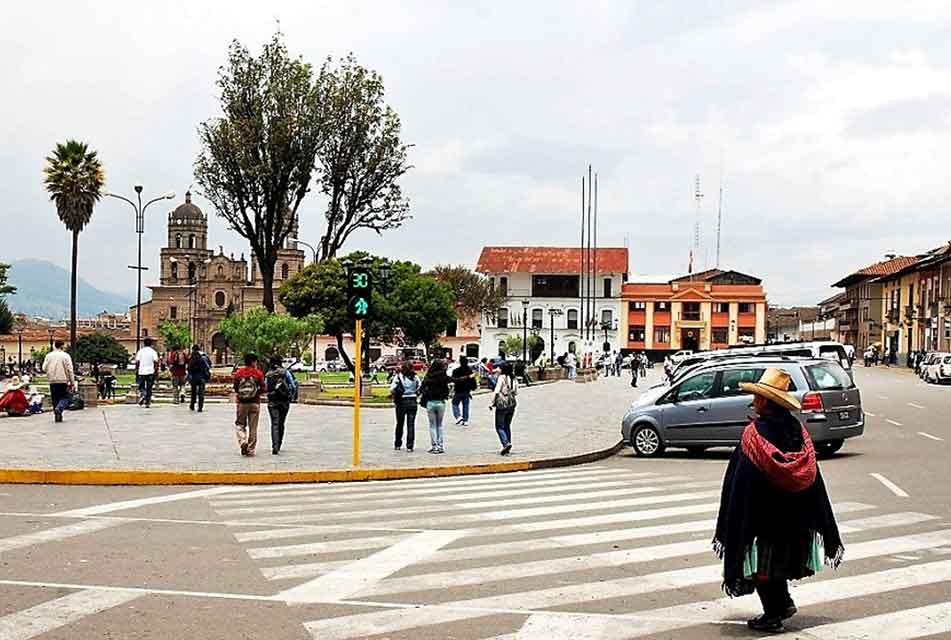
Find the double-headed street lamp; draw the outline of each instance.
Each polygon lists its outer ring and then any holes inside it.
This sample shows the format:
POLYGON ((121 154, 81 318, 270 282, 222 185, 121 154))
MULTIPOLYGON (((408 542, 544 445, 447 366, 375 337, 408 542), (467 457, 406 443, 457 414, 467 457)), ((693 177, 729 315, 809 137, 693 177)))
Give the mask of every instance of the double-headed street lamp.
POLYGON ((53 342, 54 330, 52 327, 48 327, 49 343, 49 350, 52 351, 53 349, 53 342))
POLYGON ((136 267, 131 265, 128 267, 137 271, 136 338, 136 353, 139 349, 141 338, 141 305, 142 271, 149 268, 142 266, 142 235, 144 231, 144 217, 146 209, 152 204, 161 200, 175 198, 175 192, 169 192, 146 202, 143 207, 141 194, 143 190, 143 185, 135 185, 134 189, 136 193, 137 203, 124 196, 104 191, 104 195, 125 201, 133 207, 136 215, 136 232, 138 236, 138 259, 136 267))
POLYGON ((550 322, 551 337, 550 350, 551 355, 550 359, 553 363, 555 360, 555 331, 554 320, 556 316, 561 316, 563 313, 562 309, 554 308, 549 308, 550 322))
POLYGON ((18 372, 22 371, 23 364, 22 349, 22 337, 24 330, 22 327, 18 327, 16 330, 18 337, 18 362, 17 364, 18 372))
POLYGON ((307 247, 312 251, 313 257, 313 264, 317 264, 317 251, 315 247, 307 242, 303 241, 296 237, 288 237, 287 240, 294 243, 301 244, 307 247))
POLYGON ((527 363, 527 310, 530 304, 530 300, 524 298, 521 302, 523 309, 523 314, 522 318, 523 330, 523 348, 522 361, 527 363))

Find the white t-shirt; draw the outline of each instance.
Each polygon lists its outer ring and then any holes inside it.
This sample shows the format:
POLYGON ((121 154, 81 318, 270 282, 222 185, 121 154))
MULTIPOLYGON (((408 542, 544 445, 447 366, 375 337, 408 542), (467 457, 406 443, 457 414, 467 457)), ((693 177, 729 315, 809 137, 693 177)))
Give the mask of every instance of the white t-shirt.
POLYGON ((142 347, 137 353, 135 358, 138 363, 138 375, 153 375, 156 371, 156 367, 159 357, 156 351, 151 347, 142 347))

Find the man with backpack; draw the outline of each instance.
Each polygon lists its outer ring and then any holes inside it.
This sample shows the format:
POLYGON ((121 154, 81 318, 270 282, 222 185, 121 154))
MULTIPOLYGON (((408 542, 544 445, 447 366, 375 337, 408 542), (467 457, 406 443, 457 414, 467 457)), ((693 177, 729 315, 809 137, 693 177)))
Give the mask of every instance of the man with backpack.
POLYGON ((170 373, 172 389, 173 404, 179 404, 183 403, 185 398, 184 391, 186 380, 188 356, 184 350, 175 348, 167 354, 166 363, 170 373))
POLYGON ((260 408, 260 399, 265 387, 265 382, 263 374, 257 367, 257 357, 253 354, 244 354, 244 366, 238 368, 234 374, 234 386, 236 401, 236 434, 242 455, 250 457, 254 455, 257 440, 257 430, 260 408))
POLYGON ((268 409, 271 425, 272 455, 278 455, 282 445, 285 429, 285 423, 291 402, 296 399, 297 391, 297 383, 291 372, 283 367, 281 356, 271 356, 269 369, 265 376, 266 387, 268 399, 268 409))

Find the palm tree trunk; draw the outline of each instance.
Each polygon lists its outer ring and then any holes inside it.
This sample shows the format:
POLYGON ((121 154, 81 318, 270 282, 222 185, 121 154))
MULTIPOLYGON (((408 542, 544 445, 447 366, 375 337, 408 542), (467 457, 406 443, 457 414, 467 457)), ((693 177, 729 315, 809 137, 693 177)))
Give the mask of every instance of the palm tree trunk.
POLYGON ((70 308, 70 349, 74 348, 76 341, 77 290, 78 241, 79 231, 74 229, 72 240, 71 277, 70 308))

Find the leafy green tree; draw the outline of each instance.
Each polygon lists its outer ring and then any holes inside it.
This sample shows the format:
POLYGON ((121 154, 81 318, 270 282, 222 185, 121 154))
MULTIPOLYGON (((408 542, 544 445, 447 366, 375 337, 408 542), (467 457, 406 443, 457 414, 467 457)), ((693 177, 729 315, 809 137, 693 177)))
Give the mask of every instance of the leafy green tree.
POLYGON ((299 349, 315 334, 324 331, 322 318, 312 315, 299 319, 283 314, 274 314, 261 307, 257 307, 250 310, 227 317, 220 324, 220 329, 232 350, 238 354, 254 353, 261 359, 275 355, 284 357, 299 349))
POLYGON ((264 287, 263 304, 268 311, 274 312, 273 281, 277 255, 295 226, 299 206, 309 189, 317 151, 321 144, 323 122, 319 107, 319 96, 311 66, 301 59, 290 57, 280 33, 276 33, 257 58, 236 40, 232 43, 227 64, 219 72, 220 105, 224 115, 204 122, 199 128, 201 151, 195 163, 195 175, 204 195, 234 230, 248 241, 259 265, 264 287))
POLYGON ((44 361, 46 356, 50 350, 48 347, 41 347, 32 353, 33 360, 37 366, 41 366, 44 361))
POLYGON ((90 333, 80 337, 74 345, 70 347, 69 351, 74 361, 94 365, 110 364, 123 365, 127 363, 130 357, 126 349, 111 335, 100 333, 90 333))
POLYGON ((426 344, 428 352, 432 352, 438 338, 450 324, 456 321, 455 299, 449 286, 426 275, 417 275, 400 281, 393 293, 393 300, 396 307, 396 321, 405 342, 410 345, 421 343, 426 344))
POLYGON ((452 291, 458 306, 458 310, 464 315, 480 317, 484 314, 494 316, 499 308, 506 302, 507 298, 498 287, 493 287, 489 279, 464 266, 438 265, 429 273, 433 278, 448 285, 452 291))
POLYGON ((165 321, 160 325, 158 329, 163 341, 166 350, 179 350, 188 348, 191 343, 191 334, 189 329, 185 324, 169 321, 165 321))
POLYGON ((79 234, 90 221, 95 204, 100 200, 105 182, 104 170, 96 152, 89 150, 87 144, 68 139, 65 144, 58 144, 51 155, 46 158, 47 163, 44 169, 45 187, 56 207, 59 218, 72 234, 70 309, 70 346, 76 346, 76 328, 78 241, 79 234))
MULTIPOLYGON (((521 359, 523 351, 523 340, 521 336, 509 336, 504 342, 503 348, 506 356, 513 359, 521 359)), ((544 347, 543 339, 538 336, 529 335, 528 340, 528 356, 530 363, 537 359, 544 347)))
POLYGON ((0 334, 10 334, 12 331, 15 323, 15 319, 5 300, 0 299, 0 334))
POLYGON ((320 168, 319 185, 328 202, 326 214, 327 228, 319 243, 319 260, 324 261, 335 257, 350 235, 358 229, 369 229, 377 233, 401 226, 409 217, 409 204, 402 194, 398 181, 411 167, 407 161, 408 146, 400 140, 401 126, 399 115, 384 101, 384 84, 380 75, 359 65, 351 54, 342 59, 335 68, 329 59, 323 66, 318 80, 323 138, 316 157, 320 168))
POLYGON ((0 298, 6 295, 15 293, 17 289, 16 286, 8 284, 8 271, 11 267, 11 264, 0 263, 0 298))

